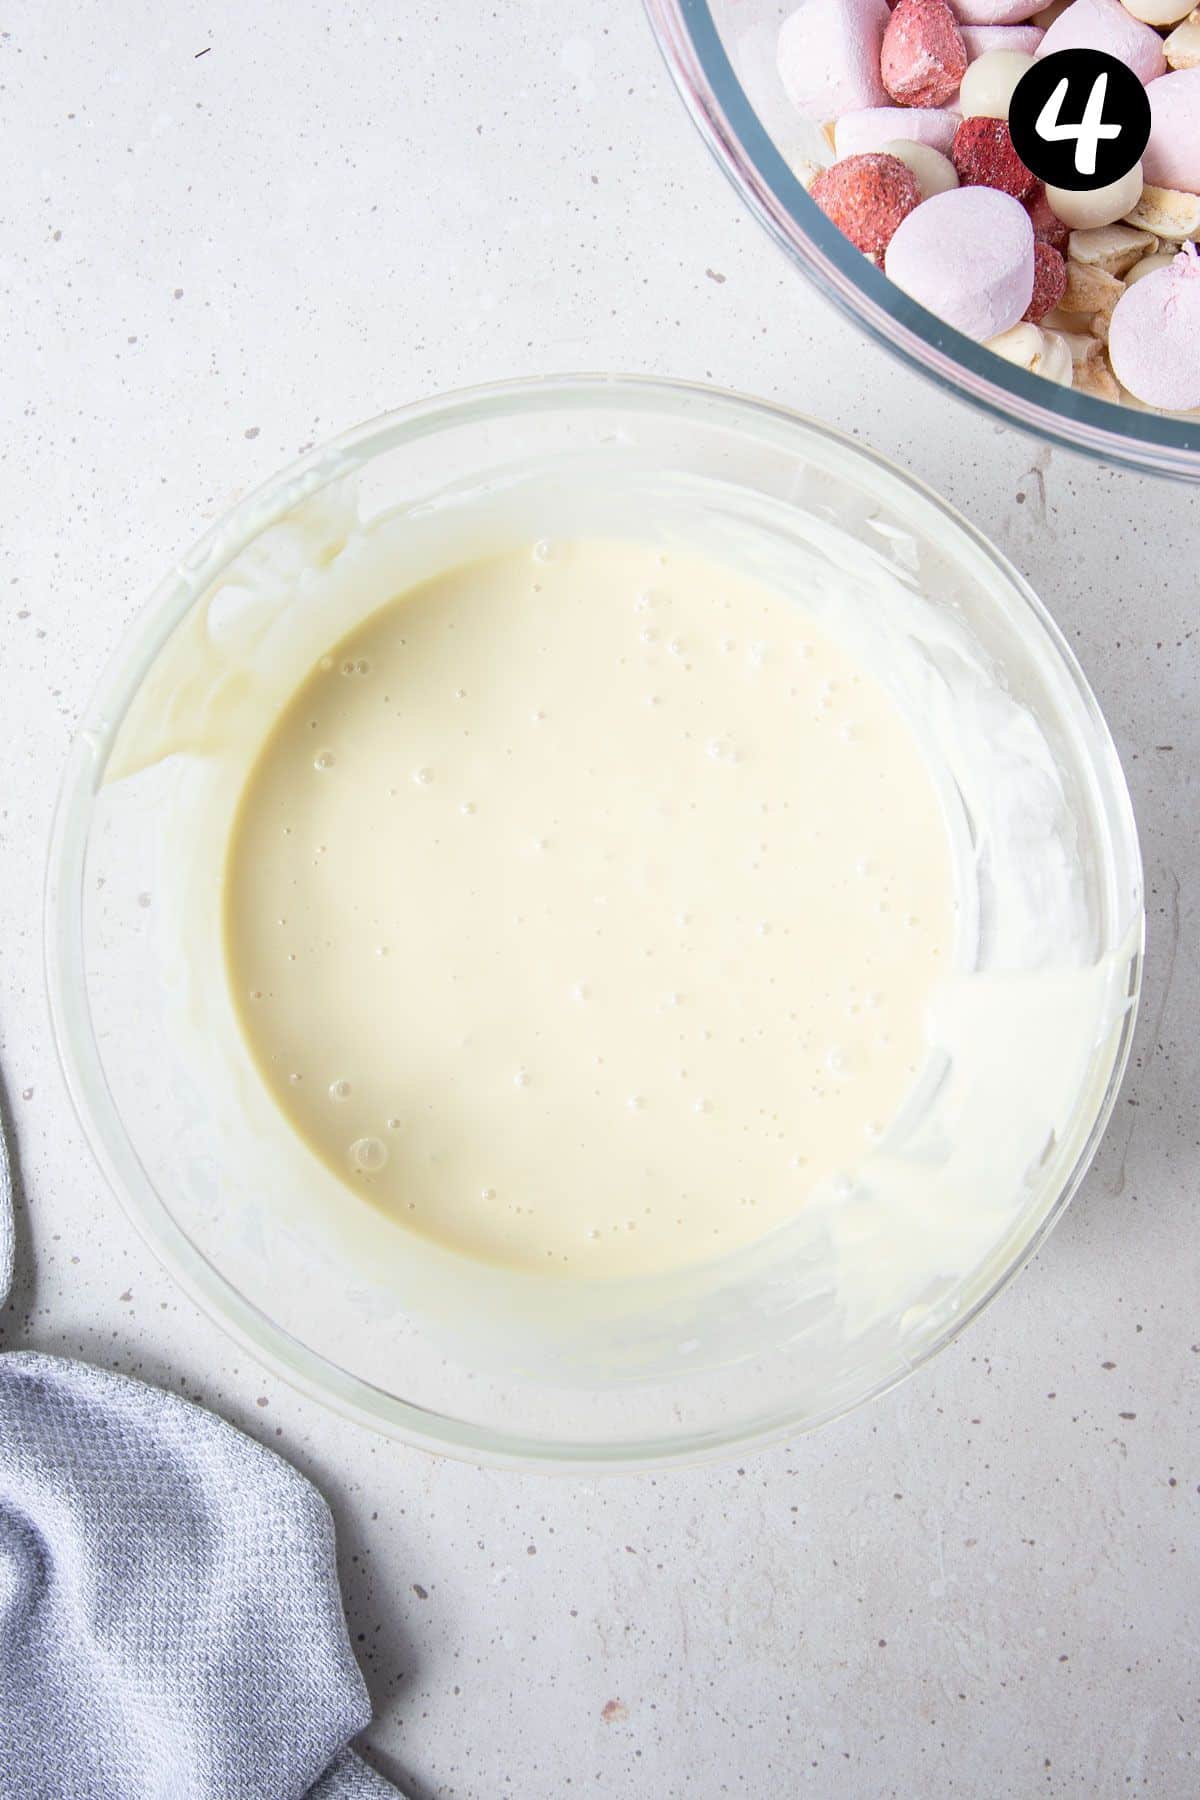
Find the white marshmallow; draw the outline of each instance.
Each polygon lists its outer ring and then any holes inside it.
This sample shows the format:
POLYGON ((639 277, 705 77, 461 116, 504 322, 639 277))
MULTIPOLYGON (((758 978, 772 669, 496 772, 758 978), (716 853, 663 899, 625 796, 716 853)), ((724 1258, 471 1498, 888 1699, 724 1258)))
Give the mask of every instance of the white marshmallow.
POLYGON ((1200 258, 1191 244, 1166 267, 1155 271, 1125 290, 1111 317, 1108 352, 1116 379, 1146 404, 1175 412, 1200 408, 1200 258))
POLYGON ((1133 17, 1118 0, 1074 0, 1049 27, 1036 52, 1039 58, 1068 49, 1089 48, 1104 52, 1125 63, 1145 84, 1163 74, 1166 66, 1162 40, 1154 30, 1133 17))
POLYGON ((949 0, 960 25, 977 26, 1000 26, 1022 23, 1034 15, 1038 11, 1039 0, 949 0))
POLYGON ((971 62, 993 51, 1007 51, 1033 55, 1039 46, 1044 33, 1041 27, 1031 23, 1007 26, 968 26, 959 28, 971 62))
POLYGON ((1150 83, 1147 89, 1151 110, 1151 133, 1143 159, 1146 180, 1153 185, 1200 194, 1200 68, 1171 72, 1150 83))
POLYGON ((777 64, 782 87, 791 102, 803 116, 820 121, 853 111, 887 106, 889 98, 883 86, 880 70, 882 37, 890 15, 886 0, 807 0, 783 23, 778 37, 777 64))
POLYGON ((885 254, 887 276, 919 303, 969 337, 985 341, 1017 325, 1031 300, 1034 280, 1034 235, 1030 218, 1019 202, 999 190, 969 185, 944 192, 921 204, 901 222, 885 254))
POLYGON ((834 146, 838 158, 883 150, 890 141, 897 139, 928 145, 942 152, 949 151, 959 120, 957 113, 944 109, 887 106, 843 114, 834 125, 834 146))

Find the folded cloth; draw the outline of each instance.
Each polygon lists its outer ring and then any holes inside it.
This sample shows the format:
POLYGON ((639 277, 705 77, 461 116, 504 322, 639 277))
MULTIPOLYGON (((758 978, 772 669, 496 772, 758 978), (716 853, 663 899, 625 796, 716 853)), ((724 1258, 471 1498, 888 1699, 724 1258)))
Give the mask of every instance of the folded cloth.
MULTIPOLYGON (((395 1800, 398 1791, 345 1746, 371 1718, 367 1692, 349 1644, 335 1572, 333 1524, 323 1499, 290 1465, 201 1408, 137 1381, 46 1354, 0 1354, 0 1792, 6 1800, 395 1800)), ((0 1130, 0 1305, 8 1292, 13 1264, 12 1179, 0 1130)))

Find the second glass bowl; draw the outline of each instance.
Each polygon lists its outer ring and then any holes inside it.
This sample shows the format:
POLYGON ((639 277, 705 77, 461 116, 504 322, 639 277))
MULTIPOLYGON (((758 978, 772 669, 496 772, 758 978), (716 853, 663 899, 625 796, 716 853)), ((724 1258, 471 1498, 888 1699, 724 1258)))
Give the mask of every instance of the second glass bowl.
MULTIPOLYGON (((71 751, 54 828, 47 894, 47 966, 56 1039, 74 1102, 104 1170, 135 1223, 194 1298, 266 1363, 323 1402, 408 1442, 490 1463, 579 1470, 688 1463, 813 1427, 889 1387, 944 1345, 1001 1288, 1059 1215, 1080 1181, 1115 1098, 1136 1011, 1142 916, 1140 864, 1128 795, 1105 725, 1069 650, 1019 575, 963 520, 910 478, 837 433, 776 408, 705 388, 635 379, 563 376, 447 396, 377 419, 320 450, 240 503, 174 567, 111 660, 71 751), (337 1192, 319 1192, 321 1169, 278 1117, 264 1133, 246 1129, 238 1051, 205 1029, 231 1002, 212 934, 181 929, 181 908, 197 902, 212 925, 221 858, 204 856, 213 760, 183 729, 197 706, 210 729, 232 708, 261 705, 261 684, 290 659, 308 667, 330 643, 311 572, 332 567, 380 523, 403 553, 430 544, 462 561, 465 529, 485 511, 530 542, 527 515, 550 491, 569 532, 595 530, 598 492, 612 530, 629 533, 639 505, 661 503, 691 544, 714 530, 760 554, 796 556, 803 534, 865 555, 929 601, 942 643, 978 643, 1007 706, 1022 708, 1056 770, 1078 900, 1089 921, 1085 959, 1112 971, 1106 1000, 1047 1142, 1043 1131, 966 1257, 866 1331, 848 1324, 815 1240, 748 1262, 699 1294, 689 1282, 558 1283, 429 1255, 327 1173, 337 1192)), ((975 967, 990 969, 1004 930, 984 932, 975 967)), ((395 592, 396 564, 381 560, 380 603, 395 592)), ((978 1219, 979 1196, 965 1183, 963 1217, 978 1219)), ((1029 1137, 1037 1102, 1015 1124, 1029 1137)))
POLYGON ((798 0, 645 0, 648 15, 676 86, 708 146, 735 189, 803 273, 877 341, 940 384, 990 412, 1045 439, 1130 468, 1192 481, 1200 480, 1200 420, 1168 417, 1094 399, 1013 366, 918 305, 874 267, 821 211, 792 170, 780 142, 787 129, 787 109, 774 74, 773 45, 779 26, 798 0))

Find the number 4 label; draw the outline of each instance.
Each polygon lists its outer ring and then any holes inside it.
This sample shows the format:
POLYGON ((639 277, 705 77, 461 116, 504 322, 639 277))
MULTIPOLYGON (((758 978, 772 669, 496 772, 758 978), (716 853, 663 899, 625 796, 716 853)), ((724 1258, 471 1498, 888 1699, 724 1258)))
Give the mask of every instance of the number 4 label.
POLYGON ((1061 109, 1068 92, 1069 82, 1065 77, 1058 82, 1038 116, 1035 129, 1045 142, 1064 142, 1075 139, 1075 168, 1080 175, 1095 175, 1098 144, 1103 140, 1113 140, 1119 136, 1123 127, 1118 123, 1104 123, 1103 119, 1108 80, 1107 73, 1101 73, 1094 80, 1082 118, 1078 123, 1062 123, 1061 109))
POLYGON ((1008 121, 1014 148, 1032 173, 1051 187, 1086 192, 1113 184, 1134 168, 1150 137, 1150 106, 1145 87, 1131 68, 1105 52, 1078 47, 1037 58, 1018 81, 1011 98, 1008 121))

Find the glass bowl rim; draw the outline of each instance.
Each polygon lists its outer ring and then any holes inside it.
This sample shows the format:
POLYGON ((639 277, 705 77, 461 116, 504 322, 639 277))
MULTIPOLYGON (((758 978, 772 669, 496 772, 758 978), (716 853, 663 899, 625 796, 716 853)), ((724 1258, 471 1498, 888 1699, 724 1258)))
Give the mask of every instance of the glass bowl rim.
POLYGON ((1081 1183, 1113 1109, 1130 1051, 1139 995, 1144 931, 1144 886, 1133 813, 1121 766, 1102 714, 1069 646, 1028 584, 995 546, 943 499, 904 469, 846 434, 777 404, 701 383, 645 376, 597 373, 525 377, 452 391, 384 413, 317 447, 246 495, 211 526, 151 594, 111 651, 70 746, 55 808, 47 855, 44 906, 44 969, 56 1055, 83 1134, 126 1216, 171 1276, 210 1321, 291 1386, 336 1412, 419 1449, 493 1467, 587 1475, 692 1466, 755 1450, 817 1428, 885 1393, 947 1346, 1019 1272, 1061 1216, 1081 1183), (194 1245, 143 1168, 107 1084, 88 1005, 83 940, 83 878, 92 805, 116 727, 163 644, 212 580, 251 540, 307 497, 392 448, 455 424, 495 421, 524 410, 570 409, 581 404, 664 412, 699 404, 712 416, 765 433, 833 443, 927 501, 991 561, 1007 586, 1006 598, 1044 638, 1083 704, 1108 768, 1099 768, 1120 813, 1139 902, 1132 986, 1109 1079, 1075 1165, 1045 1212, 986 1286, 916 1358, 899 1360, 866 1391, 802 1418, 784 1408, 734 1427, 616 1443, 545 1439, 467 1421, 423 1407, 342 1368, 277 1323, 194 1245))
POLYGON ((739 196, 792 261, 859 328, 914 370, 1004 423, 1100 461, 1161 477, 1200 481, 1200 419, 1180 419, 1105 401, 1052 383, 1007 361, 960 333, 898 289, 851 244, 818 207, 772 141, 733 70, 707 0, 644 0, 644 9, 672 80, 710 153, 739 196), (1044 401, 1048 387, 1056 393, 1053 407, 1044 401))

